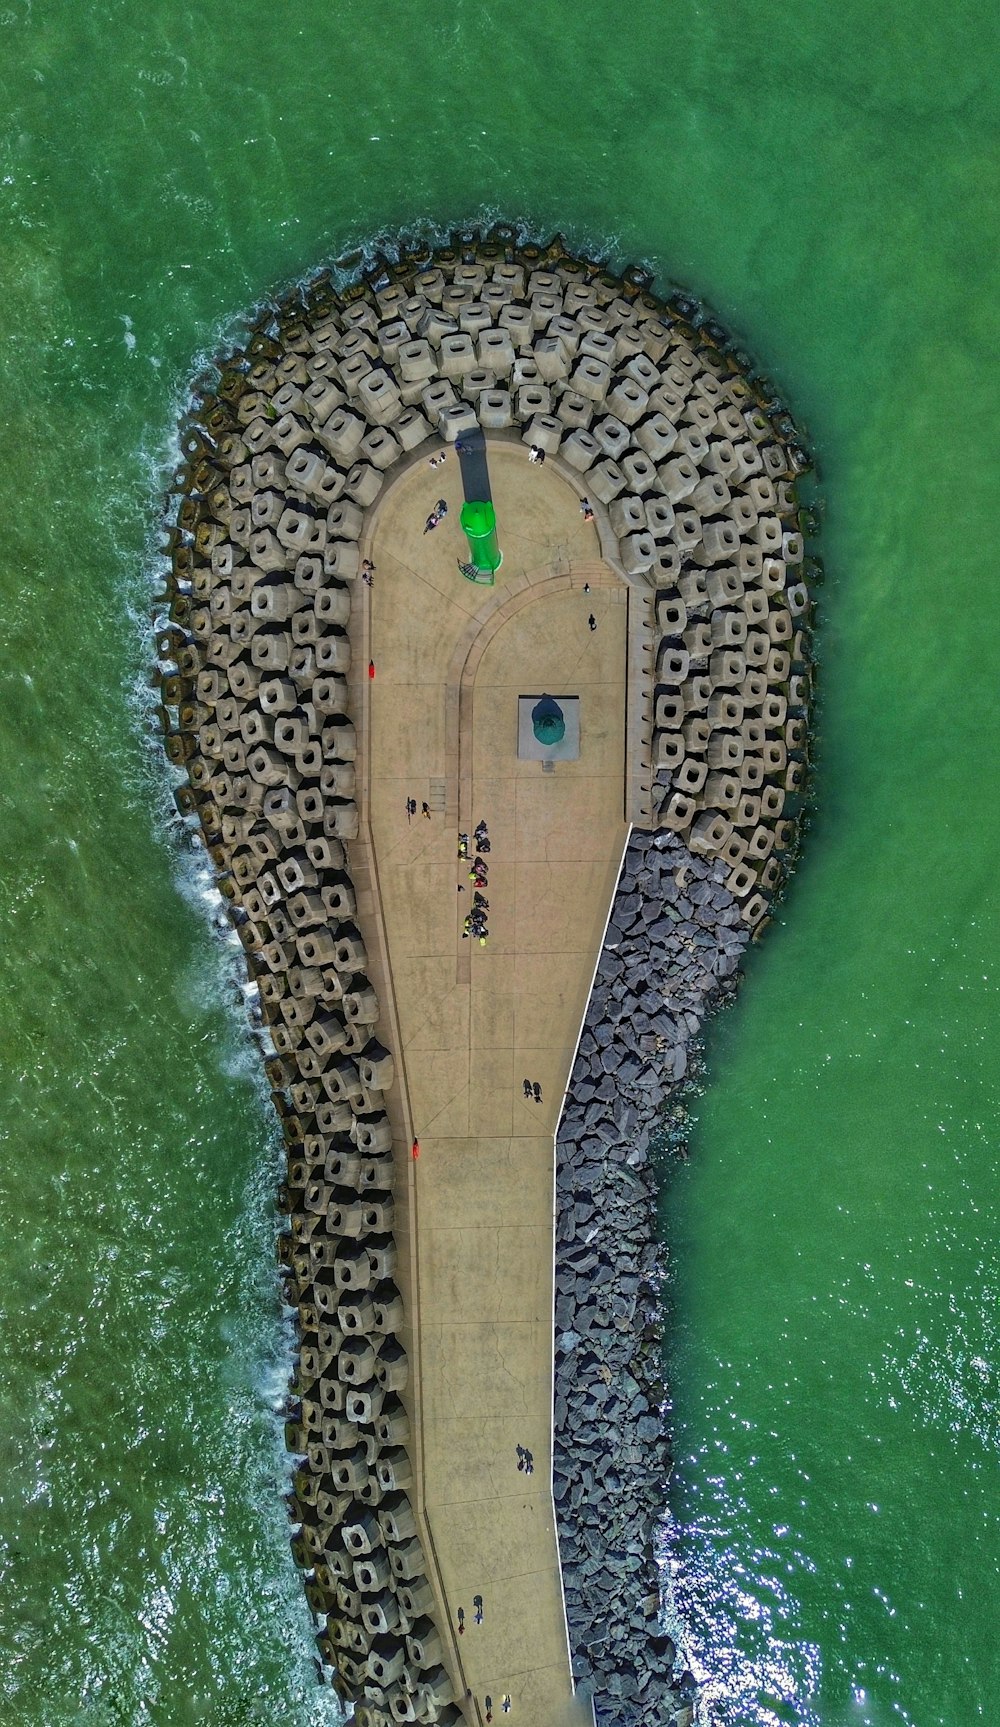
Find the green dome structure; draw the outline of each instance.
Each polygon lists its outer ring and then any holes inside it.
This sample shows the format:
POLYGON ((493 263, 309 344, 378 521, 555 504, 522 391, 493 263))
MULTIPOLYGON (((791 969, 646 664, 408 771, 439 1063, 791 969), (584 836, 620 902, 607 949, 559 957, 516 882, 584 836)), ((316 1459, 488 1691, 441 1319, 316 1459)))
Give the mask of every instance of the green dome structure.
POLYGON ((566 731, 566 724, 563 712, 556 700, 548 695, 543 695, 532 710, 531 716, 533 733, 538 742, 544 746, 551 747, 563 742, 566 731))

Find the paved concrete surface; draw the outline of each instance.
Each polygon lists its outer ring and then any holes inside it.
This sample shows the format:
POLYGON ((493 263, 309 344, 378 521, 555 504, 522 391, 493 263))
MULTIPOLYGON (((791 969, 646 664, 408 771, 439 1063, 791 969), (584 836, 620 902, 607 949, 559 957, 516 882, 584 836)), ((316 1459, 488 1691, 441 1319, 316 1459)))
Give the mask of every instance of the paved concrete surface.
POLYGON ((591 1719, 573 1699, 550 1486, 554 1133, 627 834, 623 789, 629 589, 599 558, 595 528, 583 522, 574 490, 548 466, 531 466, 524 446, 490 442, 490 470, 504 560, 494 588, 471 585, 457 571, 467 548, 459 526, 461 479, 454 452, 434 471, 422 457, 395 480, 373 513, 364 551, 377 565, 373 588, 357 587, 355 691, 365 708, 364 759, 358 764, 364 822, 355 871, 361 917, 398 1067, 392 1105, 397 1146, 419 1139, 419 1158, 401 1155, 397 1181, 397 1227, 413 1374, 406 1394, 415 1425, 415 1502, 442 1617, 469 1720, 485 1720, 485 1697, 492 1697, 494 1719, 550 1727, 591 1719), (581 699, 581 756, 545 772, 541 763, 516 760, 517 697, 544 692, 581 699), (488 945, 461 938, 474 887, 456 841, 484 818, 490 831, 488 945), (440 527, 425 535, 423 523, 439 497, 449 505, 440 527), (517 1445, 534 1453, 533 1474, 517 1471, 517 1445), (542 1103, 523 1097, 524 1078, 541 1085, 542 1103))

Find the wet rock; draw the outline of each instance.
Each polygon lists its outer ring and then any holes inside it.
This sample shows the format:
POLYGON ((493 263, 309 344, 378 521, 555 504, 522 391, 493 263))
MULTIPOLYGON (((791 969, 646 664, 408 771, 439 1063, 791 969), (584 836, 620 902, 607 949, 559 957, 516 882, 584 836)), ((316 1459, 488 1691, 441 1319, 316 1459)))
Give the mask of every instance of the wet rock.
POLYGON ((558 1142, 555 1446, 558 1475, 557 1509, 574 1674, 594 1694, 600 1727, 640 1727, 653 1713, 665 1722, 686 1702, 670 1677, 675 1648, 658 1629, 658 1582, 653 1539, 670 1455, 662 1415, 658 1295, 665 1256, 656 1239, 656 1189, 648 1154, 664 1102, 679 1105, 692 1070, 692 1048, 720 979, 733 974, 748 938, 736 905, 710 860, 693 857, 676 834, 633 835, 587 1015, 558 1142))

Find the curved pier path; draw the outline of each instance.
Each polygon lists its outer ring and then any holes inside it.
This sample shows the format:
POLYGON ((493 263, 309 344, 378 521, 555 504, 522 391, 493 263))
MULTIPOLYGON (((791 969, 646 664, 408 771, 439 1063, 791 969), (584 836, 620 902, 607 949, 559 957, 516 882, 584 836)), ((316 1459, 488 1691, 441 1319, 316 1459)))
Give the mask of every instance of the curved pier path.
POLYGON ((356 586, 365 632, 358 687, 367 701, 360 808, 368 812, 354 883, 372 890, 360 903, 363 933, 377 935, 380 998, 391 1014, 398 1083, 389 1106, 395 1138, 421 1147, 408 1184, 411 1285, 404 1289, 419 1395, 418 1490, 450 1620, 463 1605, 462 1669, 474 1694, 531 1696, 538 1721, 580 1720, 574 1709, 551 1495, 552 1322, 554 1135, 627 834, 622 808, 628 591, 624 581, 596 559, 596 530, 583 522, 576 494, 552 468, 529 466, 524 445, 496 445, 489 460, 505 558, 494 589, 458 577, 454 531, 422 532, 427 511, 443 496, 453 523, 462 504, 458 463, 452 458, 434 472, 418 457, 373 513, 366 550, 377 568, 373 587, 356 586), (581 696, 587 748, 549 773, 517 756, 517 696, 543 692, 581 696), (461 935, 474 889, 456 842, 482 819, 489 829, 489 935, 486 947, 461 935), (533 1453, 533 1475, 517 1470, 518 1445, 533 1453), (524 1077, 541 1084, 542 1103, 524 1098, 524 1077), (487 1605, 481 1626, 475 1624, 475 1595, 487 1605))

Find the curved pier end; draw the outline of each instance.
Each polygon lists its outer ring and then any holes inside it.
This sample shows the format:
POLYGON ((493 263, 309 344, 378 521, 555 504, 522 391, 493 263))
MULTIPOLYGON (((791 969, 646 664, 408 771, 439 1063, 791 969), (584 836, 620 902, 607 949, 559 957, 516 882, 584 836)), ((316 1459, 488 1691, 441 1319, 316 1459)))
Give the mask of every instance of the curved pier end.
POLYGON ((807 768, 811 603, 795 477, 807 464, 790 419, 695 301, 653 299, 644 271, 621 274, 499 230, 384 261, 341 295, 321 276, 270 310, 185 421, 168 544, 167 617, 158 617, 160 712, 180 813, 199 826, 258 991, 253 1013, 288 1153, 279 1259, 300 1342, 287 1410, 293 1537, 325 1670, 362 1727, 487 1722, 510 1710, 534 1727, 586 1722, 688 1727, 692 1692, 663 1630, 652 1534, 669 1464, 660 1373, 652 1136, 673 1130, 704 1015, 731 990, 745 944, 762 931, 793 854, 807 768), (489 489, 504 559, 464 565, 457 438, 476 431, 466 479, 489 489))

